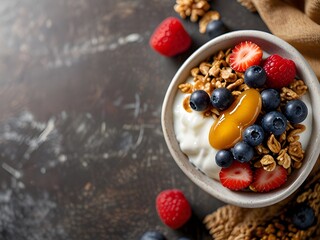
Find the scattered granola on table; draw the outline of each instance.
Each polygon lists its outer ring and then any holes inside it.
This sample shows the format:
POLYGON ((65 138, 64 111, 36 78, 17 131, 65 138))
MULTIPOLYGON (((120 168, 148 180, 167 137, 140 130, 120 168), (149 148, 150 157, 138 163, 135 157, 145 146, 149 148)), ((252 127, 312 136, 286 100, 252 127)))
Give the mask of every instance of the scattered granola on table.
POLYGON ((192 22, 196 22, 210 9, 210 5, 207 0, 176 0, 176 4, 174 6, 174 10, 182 17, 180 18, 186 19, 188 16, 192 22))

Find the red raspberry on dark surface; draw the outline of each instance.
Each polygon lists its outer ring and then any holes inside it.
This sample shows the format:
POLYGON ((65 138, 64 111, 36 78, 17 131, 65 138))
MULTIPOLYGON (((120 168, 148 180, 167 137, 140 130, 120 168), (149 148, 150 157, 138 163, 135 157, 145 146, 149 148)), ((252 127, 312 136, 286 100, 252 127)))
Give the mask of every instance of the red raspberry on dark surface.
POLYGON ((190 219, 192 212, 190 205, 188 201, 182 191, 177 189, 169 189, 163 191, 159 193, 156 199, 156 208, 159 216, 162 222, 172 229, 176 229, 182 226, 190 219))
POLYGON ((266 72, 267 76, 267 80, 266 83, 268 87, 273 88, 281 88, 289 85, 294 79, 296 75, 296 66, 294 62, 292 60, 283 58, 280 56, 276 54, 270 56, 263 62, 262 66, 266 72))
POLYGON ((179 19, 172 17, 168 17, 162 22, 160 24, 155 30, 150 39, 149 43, 152 48, 159 53, 165 56, 169 57, 174 56, 181 53, 186 51, 191 45, 192 40, 188 33, 187 33, 179 19))

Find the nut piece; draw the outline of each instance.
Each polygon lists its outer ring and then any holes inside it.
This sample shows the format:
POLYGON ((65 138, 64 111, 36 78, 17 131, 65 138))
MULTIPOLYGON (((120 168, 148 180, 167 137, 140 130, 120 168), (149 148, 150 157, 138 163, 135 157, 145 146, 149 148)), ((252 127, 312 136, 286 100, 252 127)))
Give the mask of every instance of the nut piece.
POLYGON ((278 162, 278 164, 282 166, 286 169, 288 169, 291 165, 291 158, 288 154, 287 152, 287 148, 283 149, 281 149, 277 158, 278 162))
POLYGON ((300 96, 304 95, 306 92, 308 88, 305 84, 303 80, 295 80, 297 81, 293 81, 289 86, 289 88, 293 90, 294 92, 300 96))
POLYGON ((203 17, 200 19, 199 24, 199 32, 203 34, 207 31, 206 30, 208 23, 215 20, 219 20, 220 19, 220 15, 219 12, 215 11, 210 11, 206 13, 205 13, 203 17))
POLYGON ((269 138, 267 142, 267 145, 270 150, 274 153, 279 153, 281 149, 281 145, 277 139, 275 137, 273 133, 269 138))
POLYGON ((302 146, 300 142, 298 141, 290 143, 288 149, 288 153, 292 159, 293 160, 298 162, 302 161, 302 160, 304 156, 304 149, 303 151, 302 146))
POLYGON ((192 93, 193 91, 193 85, 190 83, 184 83, 182 84, 181 84, 177 87, 182 91, 180 92, 187 93, 192 93))
POLYGON ((176 0, 176 4, 174 6, 174 10, 184 19, 188 17, 190 17, 190 20, 193 22, 197 22, 199 18, 200 17, 201 17, 210 9, 210 5, 207 0, 176 0))
POLYGON ((297 93, 290 89, 286 87, 284 87, 281 89, 280 96, 281 102, 289 101, 291 100, 298 99, 299 97, 299 95, 297 93))
POLYGON ((264 155, 260 161, 261 165, 263 166, 264 170, 269 171, 273 171, 276 167, 277 164, 276 163, 274 159, 271 155, 264 155))

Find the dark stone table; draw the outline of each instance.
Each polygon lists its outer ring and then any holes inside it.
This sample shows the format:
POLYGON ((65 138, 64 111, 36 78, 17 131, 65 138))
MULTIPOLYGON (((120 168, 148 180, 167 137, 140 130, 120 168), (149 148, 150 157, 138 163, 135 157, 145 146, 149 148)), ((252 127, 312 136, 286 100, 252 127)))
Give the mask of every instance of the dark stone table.
MULTIPOLYGON (((201 222, 204 216, 223 204, 194 185, 181 171, 171 157, 164 141, 160 121, 161 107, 165 92, 174 74, 186 58, 196 49, 210 39, 199 33, 197 24, 184 19, 183 23, 193 39, 193 45, 188 52, 173 58, 162 57, 150 49, 148 42, 151 34, 157 25, 168 16, 180 17, 173 10, 174 0, 118 0, 1 0, 0 5, 0 177, 0 240, 33 240, 138 239, 146 230, 159 230, 170 240, 184 235, 193 239, 210 239, 201 222), (163 189, 178 188, 184 191, 193 208, 193 217, 183 228, 173 231, 161 223, 155 211, 155 197, 163 189)), ((216 0, 211 2, 212 8, 218 10, 230 30, 253 29, 268 31, 258 14, 251 13, 234 0, 216 0)))

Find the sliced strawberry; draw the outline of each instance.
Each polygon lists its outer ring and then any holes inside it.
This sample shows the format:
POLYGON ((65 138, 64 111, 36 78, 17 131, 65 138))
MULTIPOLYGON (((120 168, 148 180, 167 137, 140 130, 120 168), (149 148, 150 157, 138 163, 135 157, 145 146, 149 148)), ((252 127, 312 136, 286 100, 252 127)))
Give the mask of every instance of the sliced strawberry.
POLYGON ((259 65, 260 62, 262 58, 263 53, 260 47, 254 43, 250 41, 243 41, 245 42, 241 42, 233 48, 232 52, 230 56, 230 65, 233 70, 240 72, 245 72, 245 70, 251 66, 255 65, 259 65))
POLYGON ((287 173, 286 169, 281 166, 278 165, 273 171, 267 171, 262 168, 258 168, 254 173, 254 178, 253 182, 250 186, 250 189, 254 191, 261 192, 268 192, 274 189, 278 188, 286 182, 287 178, 287 173))
POLYGON ((222 168, 219 174, 221 184, 225 187, 226 187, 232 190, 239 190, 243 189, 247 187, 252 183, 253 177, 252 171, 250 166, 249 163, 241 163, 235 160, 230 167, 226 168, 222 168))

